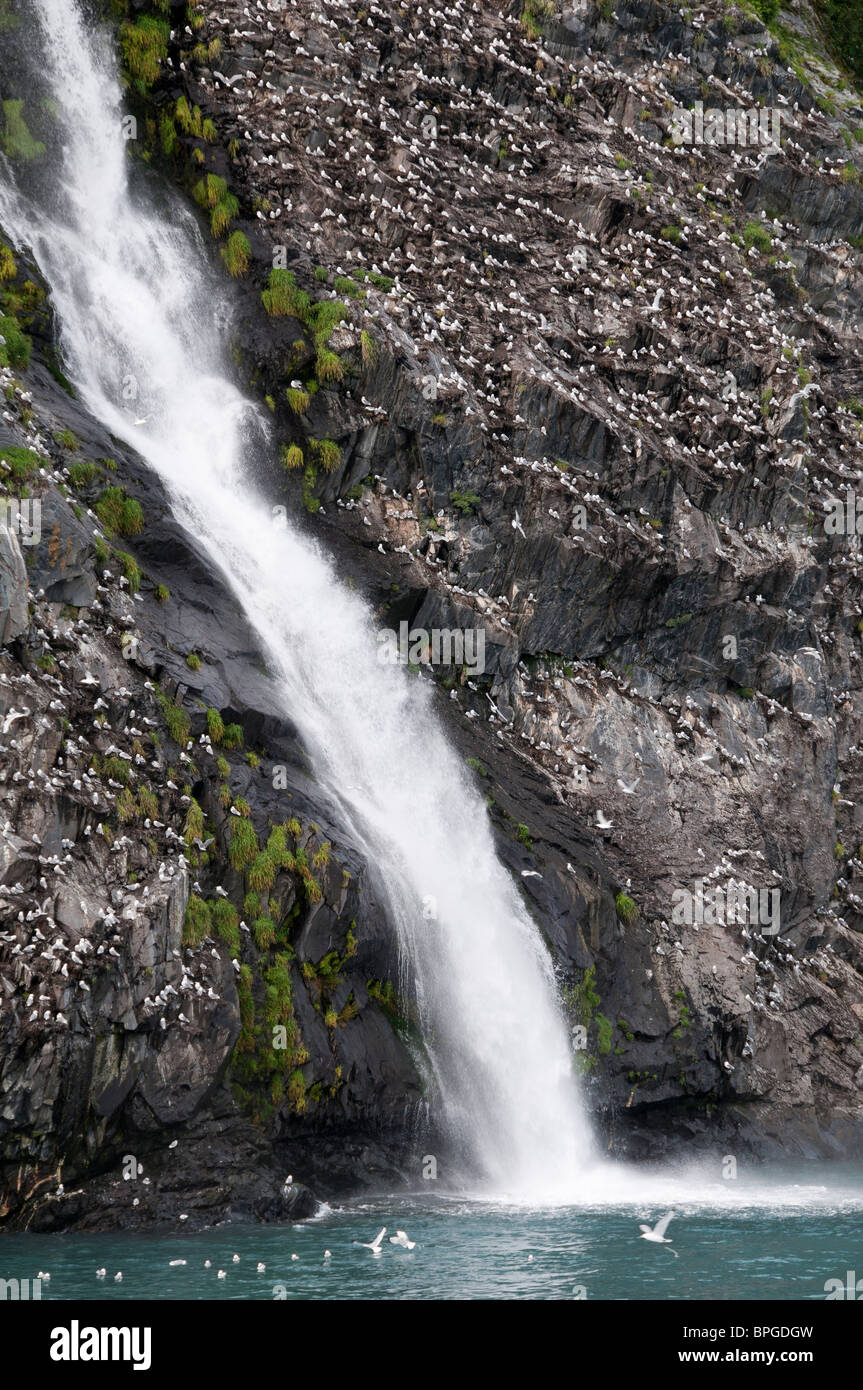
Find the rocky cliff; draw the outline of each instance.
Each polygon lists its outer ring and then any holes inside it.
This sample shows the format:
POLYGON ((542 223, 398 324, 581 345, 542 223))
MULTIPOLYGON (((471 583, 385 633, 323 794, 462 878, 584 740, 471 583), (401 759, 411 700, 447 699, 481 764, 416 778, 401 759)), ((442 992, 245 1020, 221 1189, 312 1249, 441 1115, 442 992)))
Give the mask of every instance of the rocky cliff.
MULTIPOLYGON (((194 200, 223 271, 238 378, 270 406, 284 448, 260 486, 337 556, 342 575, 370 598, 384 627, 481 628, 487 645, 482 675, 428 668, 454 739, 482 783, 500 847, 553 951, 594 1121, 611 1151, 637 1158, 700 1148, 758 1155, 859 1154, 863 1122, 863 892, 860 545, 853 518, 861 481, 863 229, 863 109, 818 14, 800 5, 763 19, 748 8, 637 3, 413 6, 326 0, 160 4, 110 6, 134 120, 129 147, 143 184, 172 180, 194 200), (674 120, 697 105, 779 114, 779 142, 678 143, 674 120), (749 915, 678 908, 748 891, 749 915)), ((5 1220, 37 1227, 304 1215, 312 1196, 419 1179, 422 1152, 444 1152, 429 1126, 410 1000, 370 871, 315 779, 242 616, 138 459, 90 420, 64 380, 36 267, 16 248, 0 251, 3 414, 0 449, 9 497, 42 503, 39 540, 21 521, 0 535, 3 868, 0 877, 0 1152, 5 1220)), ((25 93, 3 75, 7 155, 34 158, 13 119, 25 93)))

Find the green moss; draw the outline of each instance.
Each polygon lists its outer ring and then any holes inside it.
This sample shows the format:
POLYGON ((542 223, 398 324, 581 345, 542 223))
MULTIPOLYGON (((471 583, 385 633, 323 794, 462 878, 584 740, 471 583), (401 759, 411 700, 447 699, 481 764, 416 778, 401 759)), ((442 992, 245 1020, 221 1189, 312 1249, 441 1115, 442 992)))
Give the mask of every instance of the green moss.
POLYGON ((141 583, 141 572, 135 560, 130 554, 116 550, 113 554, 121 566, 131 594, 138 593, 141 583))
POLYGON ((677 244, 681 238, 681 229, 675 225, 671 224, 666 226, 661 229, 660 235, 663 240, 677 244))
POLYGON ((102 775, 126 786, 130 779, 130 764, 123 759, 115 755, 110 755, 104 759, 102 766, 102 775))
POLYGON ((4 463, 16 480, 20 481, 27 478, 41 467, 45 467, 45 460, 33 451, 19 446, 3 445, 0 449, 0 464, 4 463))
POLYGON ((450 493, 450 500, 457 511, 464 516, 471 514, 480 505, 480 498, 476 493, 465 490, 455 490, 450 493))
POLYGON ((8 282, 16 277, 17 273, 17 265, 13 254, 10 248, 0 241, 0 283, 8 282))
POLYGON ((344 377, 344 367, 338 355, 326 347, 321 347, 316 356, 316 374, 320 382, 324 384, 333 381, 341 381, 344 377))
POLYGON ((309 438, 309 444, 317 460, 327 472, 332 472, 338 467, 341 461, 341 449, 330 439, 320 440, 309 438))
POLYGON ((69 467, 70 484, 77 489, 87 486, 93 482, 100 473, 98 465, 93 462, 75 461, 69 467))
POLYGON ((0 314, 0 336, 4 341, 0 343, 0 367, 7 367, 26 369, 29 365, 32 346, 31 339, 22 331, 14 317, 0 314))
MULTIPOLYGON (((218 744, 222 742, 224 735, 225 727, 219 711, 213 708, 208 708, 206 715, 206 725, 209 736, 213 743, 218 744)), ((226 777, 228 774, 227 769, 222 775, 226 777)))
POLYGON ((163 584, 159 584, 155 586, 154 593, 154 597, 156 601, 162 603, 167 602, 170 598, 170 590, 163 584))
POLYGON ((200 670, 201 664, 200 656, 194 652, 190 652, 186 658, 186 664, 189 669, 193 671, 197 671, 200 670))
MULTIPOLYGON (((259 851, 257 836, 251 822, 243 817, 232 817, 232 829, 229 844, 229 859, 232 866, 235 870, 242 871, 248 868, 255 860, 259 851)), ((259 885, 251 884, 252 888, 259 885)))
POLYGON ((304 458, 302 450, 297 444, 292 444, 281 448, 281 457, 283 465, 287 470, 292 471, 302 467, 304 462, 304 458))
POLYGON ((258 949, 262 951, 268 951, 276 941, 276 926, 271 917, 267 916, 260 916, 253 922, 253 936, 258 949))
POLYGON ((251 252, 250 244, 247 238, 241 231, 238 230, 232 233, 221 253, 229 273, 232 277, 237 278, 247 273, 250 264, 251 252))
POLYGON ((170 737, 183 749, 189 740, 190 726, 190 718, 187 712, 180 706, 172 702, 163 692, 159 691, 157 695, 170 737))
POLYGON ((188 901, 184 918, 183 937, 183 945, 195 948, 200 945, 206 937, 212 935, 212 916, 209 904, 197 895, 192 894, 188 901))
POLYGON ((632 898, 622 891, 616 894, 615 901, 615 905, 618 917, 626 924, 628 925, 635 921, 639 915, 639 909, 637 904, 632 898))
POLYGON ((143 513, 139 501, 129 497, 122 486, 112 486, 105 489, 96 502, 95 511, 106 531, 111 534, 132 535, 140 534, 144 527, 143 513))
POLYGON ((2 138, 2 149, 9 158, 30 161, 44 155, 46 151, 45 146, 41 141, 35 140, 31 134, 23 115, 24 99, 12 99, 3 101, 4 127, 2 138))
POLYGON ((138 90, 145 94, 159 78, 162 63, 167 59, 170 31, 169 21, 150 16, 142 16, 134 22, 124 23, 120 29, 120 47, 124 65, 138 90))
POLYGON ((211 916, 214 935, 227 945, 233 956, 238 956, 241 951, 241 940, 239 928, 239 917, 236 909, 228 899, 218 898, 211 905, 211 916))
POLYGON ((307 411, 310 403, 310 397, 308 392, 304 389, 300 387, 292 387, 286 389, 286 398, 289 406, 294 414, 301 415, 307 411))
POLYGON ((311 303, 308 296, 297 288, 293 273, 285 269, 275 268, 270 271, 267 288, 262 293, 262 300, 267 313, 272 316, 294 316, 304 321, 310 309, 311 303))
POLYGON ((770 250, 772 240, 769 232, 764 226, 754 221, 749 221, 744 226, 742 235, 744 243, 747 248, 755 248, 764 254, 770 250))

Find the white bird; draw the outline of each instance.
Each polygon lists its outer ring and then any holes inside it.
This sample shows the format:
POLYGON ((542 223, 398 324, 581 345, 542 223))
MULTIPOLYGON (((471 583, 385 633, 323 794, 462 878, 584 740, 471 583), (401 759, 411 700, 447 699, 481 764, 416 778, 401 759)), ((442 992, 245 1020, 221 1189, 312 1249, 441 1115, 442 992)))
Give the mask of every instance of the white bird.
POLYGON ((96 1271, 96 1275, 97 1279, 102 1279, 106 1277, 106 1268, 102 1267, 96 1271))
POLYGON ((383 1227, 373 1241, 369 1243, 357 1242, 361 1247, 371 1250, 374 1255, 379 1255, 381 1252, 383 1237, 385 1236, 387 1228, 383 1227))
POLYGON ((524 538, 526 538, 526 534, 521 523, 518 510, 516 508, 515 512, 515 516, 511 523, 512 528, 518 530, 524 538))
POLYGON ((121 1282, 123 1278, 122 1271, 118 1271, 114 1277, 114 1282, 121 1282))
POLYGON ((641 779, 639 776, 634 782, 628 784, 618 777, 617 782, 618 785, 626 795, 633 795, 641 779))
POLYGON ((217 1273, 217 1277, 220 1279, 226 1278, 226 1272, 223 1270, 219 1270, 217 1273))
POLYGON ((186 1266, 187 1261, 184 1259, 176 1259, 169 1262, 170 1267, 186 1266))
MULTIPOLYGON (((665 1237, 665 1232, 671 1220, 677 1215, 672 1209, 664 1215, 656 1224, 654 1229, 645 1224, 640 1224, 641 1238, 654 1243, 671 1244, 670 1239, 665 1237)), ((677 1258, 677 1252, 672 1251, 669 1251, 677 1258)))
POLYGON ((533 877, 542 878, 542 874, 537 871, 526 870, 521 872, 521 877, 526 878, 533 877))
POLYGON ((596 815, 596 822, 599 829, 609 829, 613 827, 613 822, 607 818, 601 810, 597 810, 596 815))
POLYGON ((328 1248, 324 1253, 324 1259, 330 1259, 331 1257, 331 1252, 328 1248))
POLYGON ((410 1240, 405 1232, 401 1230, 397 1230, 396 1234, 390 1238, 390 1243, 401 1247, 407 1250, 412 1250, 415 1246, 416 1242, 410 1240))
POLYGON ((239 1255, 235 1253, 232 1257, 232 1262, 236 1263, 240 1262, 240 1257, 239 1255))
POLYGON ((258 1262, 256 1268, 259 1273, 265 1272, 267 1266, 262 1262, 258 1262))

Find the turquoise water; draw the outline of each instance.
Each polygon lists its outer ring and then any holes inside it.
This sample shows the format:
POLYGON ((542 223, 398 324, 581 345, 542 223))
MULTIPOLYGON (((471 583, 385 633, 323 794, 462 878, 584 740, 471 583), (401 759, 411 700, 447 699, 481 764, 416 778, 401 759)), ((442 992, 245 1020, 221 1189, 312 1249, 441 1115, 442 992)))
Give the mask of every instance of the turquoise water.
POLYGON ((853 1271, 863 1280, 863 1165, 820 1165, 764 1171, 723 1184, 690 1171, 685 1177, 629 1171, 627 1181, 644 1187, 647 1200, 617 1195, 609 1203, 532 1210, 458 1198, 402 1195, 326 1208, 313 1220, 292 1227, 224 1226, 200 1234, 0 1236, 0 1277, 31 1278, 46 1270, 52 1278, 42 1286, 43 1299, 340 1300, 501 1299, 696 1300, 825 1300, 825 1282, 853 1271), (670 1248, 641 1240, 638 1223, 654 1224, 671 1205, 678 1214, 669 1226, 670 1248), (389 1228, 379 1256, 352 1243, 372 1241, 383 1224, 389 1228), (411 1252, 388 1243, 398 1228, 417 1244, 411 1252), (100 1281, 95 1272, 104 1265, 108 1275, 100 1281))

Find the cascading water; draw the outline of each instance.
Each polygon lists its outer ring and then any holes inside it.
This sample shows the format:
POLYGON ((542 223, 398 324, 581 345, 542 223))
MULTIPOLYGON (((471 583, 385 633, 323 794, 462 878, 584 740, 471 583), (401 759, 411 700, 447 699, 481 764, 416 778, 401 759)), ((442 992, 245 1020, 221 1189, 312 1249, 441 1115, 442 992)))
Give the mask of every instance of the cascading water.
POLYGON ((0 210, 7 234, 32 248, 52 290, 68 372, 92 413, 145 457, 167 487, 178 519, 223 572, 266 651, 286 712, 299 728, 318 775, 376 866, 415 986, 444 1120, 487 1191, 531 1201, 575 1199, 592 1152, 548 955, 493 847, 486 811, 439 726, 427 689, 400 670, 379 664, 370 613, 341 583, 316 545, 294 529, 278 529, 250 482, 249 460, 267 443, 267 422, 233 384, 225 365, 217 310, 221 285, 213 281, 195 221, 185 208, 171 201, 170 216, 159 215, 131 186, 113 54, 105 33, 84 19, 76 0, 29 0, 34 22, 27 40, 57 107, 63 147, 51 197, 29 197, 14 185, 14 170, 4 166, 0 210), (136 422, 123 401, 123 383, 137 382, 136 422), (435 899, 437 917, 423 915, 423 900, 435 899))

